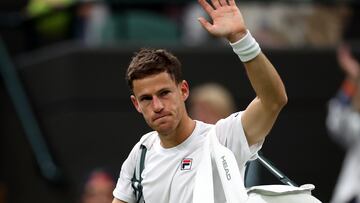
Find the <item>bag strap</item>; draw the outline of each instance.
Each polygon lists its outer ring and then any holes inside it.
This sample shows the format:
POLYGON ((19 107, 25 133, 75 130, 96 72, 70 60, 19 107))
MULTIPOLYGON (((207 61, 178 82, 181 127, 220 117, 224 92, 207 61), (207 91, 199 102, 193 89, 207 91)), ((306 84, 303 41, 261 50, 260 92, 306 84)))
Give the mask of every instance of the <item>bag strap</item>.
POLYGON ((293 186, 298 187, 298 185, 287 177, 284 173, 283 173, 277 168, 267 159, 261 154, 259 153, 258 155, 258 159, 261 164, 267 169, 283 183, 283 184, 293 186))
POLYGON ((142 190, 143 188, 141 182, 142 182, 142 178, 141 175, 145 167, 145 158, 147 150, 146 146, 142 144, 141 143, 140 150, 141 151, 140 160, 138 155, 137 164, 134 171, 133 178, 131 179, 132 185, 131 183, 136 199, 136 203, 145 203, 143 196, 143 192, 142 190))

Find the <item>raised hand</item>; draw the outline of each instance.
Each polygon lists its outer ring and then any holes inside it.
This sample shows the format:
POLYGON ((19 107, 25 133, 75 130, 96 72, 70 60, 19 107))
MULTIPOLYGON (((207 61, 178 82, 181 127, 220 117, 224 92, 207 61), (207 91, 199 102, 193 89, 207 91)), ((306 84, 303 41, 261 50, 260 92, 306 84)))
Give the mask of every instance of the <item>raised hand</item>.
POLYGON ((355 59, 351 53, 351 51, 349 45, 343 44, 338 48, 337 53, 338 61, 340 66, 344 71, 348 80, 352 81, 357 87, 353 96, 352 100, 352 104, 353 108, 360 112, 360 66, 359 62, 355 59))
POLYGON ((225 37, 231 42, 235 42, 242 38, 246 33, 246 27, 242 16, 238 8, 235 3, 235 0, 211 0, 212 6, 205 0, 199 0, 199 3, 211 18, 213 23, 208 22, 205 18, 201 17, 198 19, 203 27, 210 33, 215 36, 220 37, 225 37))
POLYGON ((338 48, 337 53, 337 55, 339 64, 344 71, 348 78, 354 81, 358 80, 360 75, 360 65, 358 61, 353 57, 351 53, 350 48, 348 45, 342 45, 338 48))

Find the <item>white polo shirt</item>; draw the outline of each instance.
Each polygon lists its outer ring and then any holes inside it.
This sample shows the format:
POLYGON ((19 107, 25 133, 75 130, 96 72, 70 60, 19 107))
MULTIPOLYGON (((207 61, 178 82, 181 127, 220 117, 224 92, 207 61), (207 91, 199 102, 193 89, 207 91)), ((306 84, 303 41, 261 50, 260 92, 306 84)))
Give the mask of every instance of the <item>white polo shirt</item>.
MULTIPOLYGON (((196 125, 194 131, 184 142, 173 148, 163 148, 160 144, 160 140, 156 132, 152 132, 144 135, 147 139, 144 143, 148 150, 145 161, 145 168, 142 174, 143 195, 146 203, 192 203, 193 194, 194 180, 201 158, 204 141, 212 125, 204 123, 200 121, 196 121, 196 125)), ((231 150, 234 154, 240 169, 244 169, 246 162, 257 157, 257 151, 261 148, 263 141, 250 147, 247 142, 241 122, 241 112, 233 114, 226 118, 221 120, 215 124, 217 137, 222 144, 231 150)), ((113 194, 115 198, 130 203, 136 203, 135 198, 131 184, 131 179, 133 176, 139 150, 143 139, 136 144, 123 164, 121 169, 120 176, 113 194)), ((213 167, 214 180, 215 202, 225 202, 225 198, 222 189, 221 183, 215 167, 213 167)))

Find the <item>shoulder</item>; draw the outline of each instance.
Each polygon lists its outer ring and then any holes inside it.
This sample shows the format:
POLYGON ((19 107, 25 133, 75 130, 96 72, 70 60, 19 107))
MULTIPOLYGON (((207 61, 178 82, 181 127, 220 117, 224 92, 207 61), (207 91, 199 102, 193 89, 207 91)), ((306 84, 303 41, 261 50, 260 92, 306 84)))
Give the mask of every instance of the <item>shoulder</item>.
POLYGON ((156 141, 157 138, 158 140, 158 133, 156 131, 152 131, 142 136, 140 140, 137 145, 138 145, 139 148, 141 146, 139 145, 143 145, 148 149, 150 149, 155 141, 156 141))
POLYGON ((234 138, 245 137, 245 133, 243 128, 241 119, 243 111, 242 111, 231 114, 230 116, 220 120, 215 124, 216 128, 217 137, 219 138, 220 143, 224 144, 228 141, 232 141, 233 139, 234 138))
POLYGON ((129 156, 134 158, 135 157, 136 157, 140 150, 140 146, 143 145, 148 149, 150 149, 157 138, 158 140, 157 132, 155 131, 151 131, 151 132, 144 134, 140 139, 133 147, 131 151, 129 156))
POLYGON ((232 114, 225 118, 218 121, 215 125, 213 124, 204 123, 204 122, 196 120, 196 130, 195 128, 196 134, 204 135, 205 136, 213 126, 215 126, 217 133, 222 133, 223 131, 228 132, 233 130, 234 129, 238 129, 238 127, 241 131, 243 129, 242 127, 241 118, 243 111, 241 111, 232 114))
POLYGON ((149 149, 151 148, 153 144, 156 140, 158 138, 157 133, 156 131, 152 131, 142 136, 140 140, 134 145, 131 151, 128 156, 128 157, 123 165, 124 166, 131 166, 133 167, 129 170, 132 171, 133 169, 133 168, 135 165, 137 158, 139 155, 141 150, 140 149, 141 145, 145 145, 146 148, 149 149))
POLYGON ((196 122, 196 126, 194 132, 194 133, 199 135, 206 136, 206 135, 209 131, 211 128, 211 127, 215 126, 212 124, 204 123, 203 121, 195 120, 196 122))
POLYGON ((243 112, 244 111, 239 111, 241 112, 236 112, 225 118, 220 120, 215 124, 217 128, 218 129, 231 127, 228 125, 234 125, 232 124, 239 125, 239 123, 242 127, 242 123, 241 119, 243 112))

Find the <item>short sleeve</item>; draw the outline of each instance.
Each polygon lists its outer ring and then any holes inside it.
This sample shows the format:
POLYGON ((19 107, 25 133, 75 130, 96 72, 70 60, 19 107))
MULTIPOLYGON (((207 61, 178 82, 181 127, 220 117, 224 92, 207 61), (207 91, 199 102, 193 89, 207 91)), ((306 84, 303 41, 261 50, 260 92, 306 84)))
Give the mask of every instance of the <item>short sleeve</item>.
POLYGON ((219 120, 216 124, 216 133, 220 143, 227 147, 233 152, 238 163, 239 167, 244 167, 247 161, 257 159, 257 153, 261 148, 264 141, 263 140, 256 144, 249 146, 242 124, 241 117, 243 112, 237 112, 224 119, 219 120))

